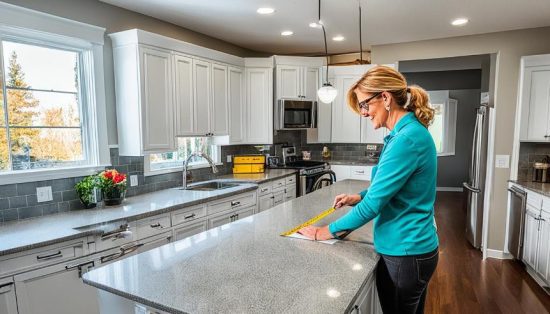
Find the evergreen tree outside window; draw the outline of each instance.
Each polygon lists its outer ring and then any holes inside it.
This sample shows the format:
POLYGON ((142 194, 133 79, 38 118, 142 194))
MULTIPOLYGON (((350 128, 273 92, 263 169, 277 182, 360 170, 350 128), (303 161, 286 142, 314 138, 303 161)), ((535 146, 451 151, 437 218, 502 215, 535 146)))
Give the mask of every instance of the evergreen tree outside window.
POLYGON ((80 65, 81 53, 77 51, 49 47, 12 41, 1 41, 1 51, 3 67, 0 83, 3 88, 0 97, 0 171, 14 171, 47 168, 60 168, 88 164, 83 137, 82 108, 80 93, 80 65))

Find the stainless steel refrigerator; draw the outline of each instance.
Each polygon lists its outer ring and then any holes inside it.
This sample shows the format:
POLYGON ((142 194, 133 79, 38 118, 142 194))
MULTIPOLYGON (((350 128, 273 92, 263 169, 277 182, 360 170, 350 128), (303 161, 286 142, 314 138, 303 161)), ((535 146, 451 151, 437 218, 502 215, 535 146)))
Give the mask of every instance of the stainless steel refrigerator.
POLYGON ((472 149, 468 182, 463 183, 464 188, 466 188, 467 198, 466 236, 469 242, 476 248, 480 248, 482 240, 482 229, 484 205, 484 197, 487 157, 488 127, 489 108, 487 104, 482 104, 476 111, 476 119, 472 143, 472 149))

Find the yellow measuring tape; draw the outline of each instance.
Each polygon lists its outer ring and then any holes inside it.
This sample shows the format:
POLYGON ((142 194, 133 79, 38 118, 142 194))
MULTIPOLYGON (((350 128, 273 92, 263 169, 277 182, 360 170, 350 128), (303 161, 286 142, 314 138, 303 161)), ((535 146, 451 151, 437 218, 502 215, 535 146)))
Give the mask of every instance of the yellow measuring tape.
POLYGON ((313 224, 318 221, 334 212, 336 210, 333 206, 332 208, 326 210, 322 212, 316 216, 305 222, 283 233, 281 233, 281 236, 288 236, 294 233, 303 228, 313 224))

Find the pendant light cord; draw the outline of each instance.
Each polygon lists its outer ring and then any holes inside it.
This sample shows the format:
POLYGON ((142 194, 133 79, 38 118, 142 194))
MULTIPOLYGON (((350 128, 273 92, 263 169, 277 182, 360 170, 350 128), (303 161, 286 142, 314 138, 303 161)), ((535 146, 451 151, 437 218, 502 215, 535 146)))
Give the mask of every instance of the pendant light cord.
POLYGON ((324 42, 325 48, 325 54, 327 62, 326 71, 326 80, 325 84, 329 84, 328 77, 329 62, 328 49, 326 37, 326 32, 324 26, 321 22, 321 0, 319 0, 318 3, 318 22, 321 27, 323 31, 324 42))

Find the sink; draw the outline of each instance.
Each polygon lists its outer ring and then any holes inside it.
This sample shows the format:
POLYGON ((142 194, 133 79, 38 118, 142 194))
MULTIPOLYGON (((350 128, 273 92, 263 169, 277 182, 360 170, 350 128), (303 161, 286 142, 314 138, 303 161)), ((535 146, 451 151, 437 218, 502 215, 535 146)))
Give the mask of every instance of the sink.
POLYGON ((223 182, 216 181, 212 181, 208 182, 199 184, 188 185, 186 189, 182 188, 177 188, 180 190, 204 191, 211 191, 229 188, 230 188, 238 186, 240 185, 236 183, 223 182))

